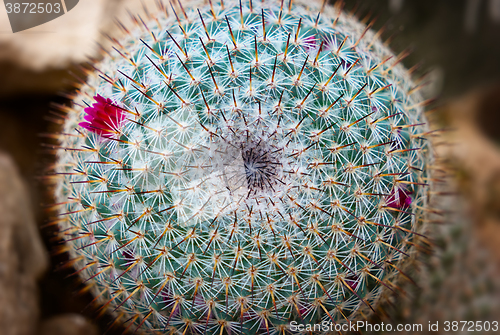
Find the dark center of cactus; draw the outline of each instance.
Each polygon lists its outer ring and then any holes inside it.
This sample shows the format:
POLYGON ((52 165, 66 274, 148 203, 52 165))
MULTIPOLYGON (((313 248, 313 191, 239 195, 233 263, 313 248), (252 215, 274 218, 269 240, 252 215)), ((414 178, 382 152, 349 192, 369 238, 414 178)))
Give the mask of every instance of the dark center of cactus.
POLYGON ((248 191, 248 197, 261 191, 275 191, 276 184, 281 182, 278 169, 281 165, 278 154, 279 149, 275 149, 264 142, 258 141, 257 143, 251 142, 246 142, 241 144, 241 156, 243 161, 247 185, 248 191))

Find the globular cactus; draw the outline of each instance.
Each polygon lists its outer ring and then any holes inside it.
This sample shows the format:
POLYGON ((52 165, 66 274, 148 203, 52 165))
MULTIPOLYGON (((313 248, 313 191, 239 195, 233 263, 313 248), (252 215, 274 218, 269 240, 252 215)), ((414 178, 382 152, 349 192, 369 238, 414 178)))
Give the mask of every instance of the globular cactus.
POLYGON ((266 334, 294 333, 294 324, 345 323, 365 318, 389 292, 398 290, 397 283, 422 236, 430 183, 429 172, 433 160, 422 98, 400 60, 379 39, 379 35, 337 7, 298 0, 294 2, 211 0, 207 3, 188 2, 167 9, 160 2, 158 12, 135 17, 135 27, 123 28, 125 34, 92 70, 67 111, 57 154, 55 195, 60 208, 57 221, 75 267, 102 306, 111 312, 130 329, 149 333, 266 334))

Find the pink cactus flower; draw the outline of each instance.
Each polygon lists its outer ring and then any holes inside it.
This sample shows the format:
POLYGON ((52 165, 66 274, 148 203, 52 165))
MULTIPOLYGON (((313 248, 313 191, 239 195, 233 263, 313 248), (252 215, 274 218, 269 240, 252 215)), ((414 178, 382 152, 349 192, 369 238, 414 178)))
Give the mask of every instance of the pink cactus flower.
POLYGON ((306 50, 309 53, 313 51, 316 51, 317 46, 316 39, 315 35, 311 35, 302 39, 302 44, 301 44, 306 50))
POLYGON ((358 279, 360 278, 356 275, 352 275, 345 278, 345 282, 354 290, 356 290, 358 286, 359 282, 358 279))
POLYGON ((388 207, 397 208, 397 209, 406 208, 410 206, 412 202, 412 198, 410 196, 409 192, 408 192, 401 188, 396 188, 392 190, 391 195, 387 197, 386 203, 388 207))
POLYGON ((114 105, 111 99, 107 99, 97 94, 94 98, 96 102, 90 107, 85 108, 84 122, 79 123, 80 126, 103 137, 110 138, 117 133, 117 130, 121 127, 125 117, 124 111, 114 105))

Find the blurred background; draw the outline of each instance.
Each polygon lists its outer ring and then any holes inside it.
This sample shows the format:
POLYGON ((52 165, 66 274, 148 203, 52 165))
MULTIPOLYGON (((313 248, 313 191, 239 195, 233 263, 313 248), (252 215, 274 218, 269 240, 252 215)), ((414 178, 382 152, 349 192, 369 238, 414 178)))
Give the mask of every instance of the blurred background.
MULTIPOLYGON (((434 243, 432 252, 414 267, 419 286, 407 287, 408 294, 389 303, 384 316, 372 322, 419 323, 454 321, 500 321, 500 0, 406 0, 345 0, 345 9, 367 23, 374 20, 373 29, 384 29, 382 36, 397 54, 409 48, 413 52, 402 62, 409 68, 418 64, 417 73, 428 83, 421 91, 426 98, 437 98, 427 112, 433 128, 446 128, 441 139, 436 140, 436 151, 447 166, 439 194, 430 232, 434 243)), ((117 34, 114 18, 128 23, 127 8, 132 12, 142 12, 142 2, 134 0, 82 0, 73 10, 55 20, 13 35, 4 6, 0 8, 0 333, 8 335, 40 334, 47 335, 71 334, 102 335, 113 320, 108 316, 98 318, 95 309, 86 307, 93 298, 83 292, 71 269, 61 268, 65 256, 55 254, 54 229, 40 229, 48 220, 48 213, 44 206, 52 201, 41 178, 53 159, 42 144, 47 142, 45 135, 59 129, 53 105, 69 103, 65 95, 72 92, 82 65, 90 58, 99 58, 99 45, 110 46, 106 34, 117 34)), ((156 8, 150 0, 143 2, 151 11, 156 8)), ((107 334, 120 334, 123 329, 113 328, 107 334)))

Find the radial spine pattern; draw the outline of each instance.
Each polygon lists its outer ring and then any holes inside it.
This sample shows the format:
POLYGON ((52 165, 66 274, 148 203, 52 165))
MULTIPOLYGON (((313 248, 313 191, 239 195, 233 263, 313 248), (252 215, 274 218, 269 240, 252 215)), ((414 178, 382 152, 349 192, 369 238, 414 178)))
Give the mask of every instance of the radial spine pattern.
POLYGON ((94 67, 67 112, 57 155, 56 198, 61 207, 58 220, 61 233, 78 272, 99 301, 131 329, 148 333, 265 334, 295 333, 291 324, 329 323, 340 324, 358 319, 372 311, 384 294, 397 289, 395 284, 421 235, 429 185, 428 169, 432 162, 422 101, 408 72, 370 29, 338 8, 296 1, 288 2, 226 1, 203 3, 190 2, 174 10, 160 4, 157 13, 135 18, 136 23, 94 67))

